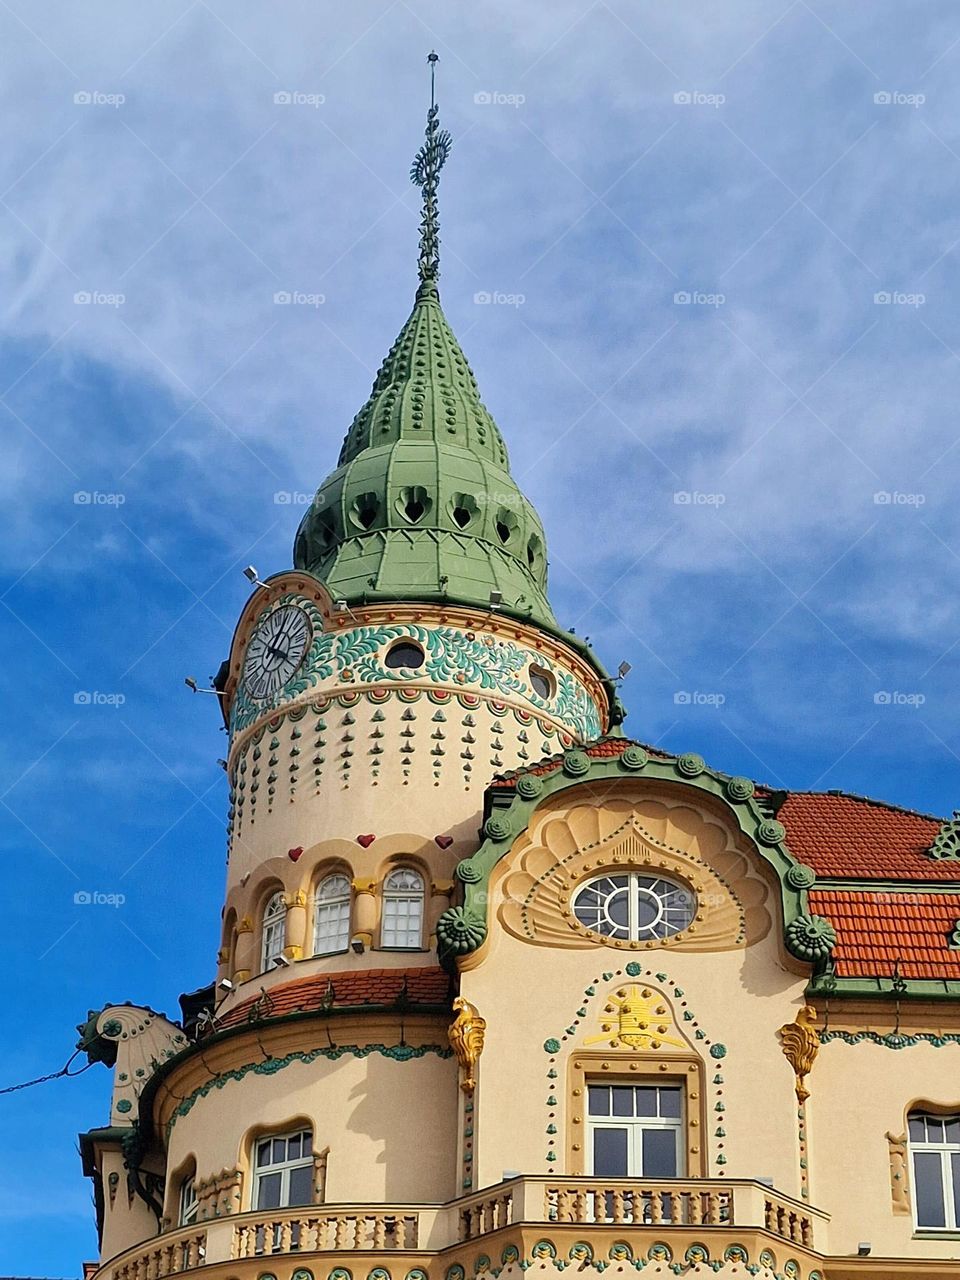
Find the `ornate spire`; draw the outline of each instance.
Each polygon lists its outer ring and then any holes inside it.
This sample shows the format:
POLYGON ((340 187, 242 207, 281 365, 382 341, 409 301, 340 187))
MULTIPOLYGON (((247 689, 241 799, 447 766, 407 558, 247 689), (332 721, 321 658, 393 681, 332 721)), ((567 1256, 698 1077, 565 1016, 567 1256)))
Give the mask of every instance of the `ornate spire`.
POLYGON ((421 283, 434 282, 439 278, 439 225, 437 199, 439 174, 450 152, 453 139, 448 131, 439 127, 439 109, 435 100, 435 71, 438 55, 433 50, 428 56, 431 78, 431 103, 428 111, 424 142, 416 156, 410 170, 411 181, 423 191, 423 202, 420 225, 420 246, 418 266, 421 283))

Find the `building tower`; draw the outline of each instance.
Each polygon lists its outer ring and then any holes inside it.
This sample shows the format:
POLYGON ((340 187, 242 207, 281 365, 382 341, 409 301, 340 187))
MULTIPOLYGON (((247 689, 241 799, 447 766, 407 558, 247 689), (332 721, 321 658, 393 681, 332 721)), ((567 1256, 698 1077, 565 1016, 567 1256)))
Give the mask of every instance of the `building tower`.
MULTIPOLYGON (((539 518, 511 476, 505 445, 440 305, 437 188, 451 146, 433 99, 411 176, 424 195, 415 303, 295 536, 293 566, 255 585, 215 684, 229 733, 229 860, 217 975, 210 986, 183 998, 180 1024, 137 1005, 108 1005, 81 1026, 81 1047, 115 1071, 109 1124, 81 1135, 84 1170, 94 1181, 104 1280, 158 1280, 185 1271, 218 1280, 517 1280, 530 1265, 558 1276, 562 1268, 820 1278, 852 1274, 826 1265, 870 1238, 880 1255, 916 1259, 932 1277, 952 1246, 924 1232, 928 1184, 911 1193, 913 1141, 949 1171, 960 1054, 960 973, 946 937, 960 915, 959 836, 951 824, 845 796, 788 795, 709 769, 698 754, 668 755, 623 737, 617 688, 587 646, 558 626, 548 600, 546 540, 539 518), (899 900, 923 903, 926 955, 889 975, 864 938, 897 930, 899 900), (869 1101, 856 1087, 853 1053, 874 1079, 869 1101), (859 848, 870 847, 878 894, 871 895, 859 848), (910 1062, 890 1049, 927 1044, 910 1062), (850 1154, 871 1151, 851 1179, 850 1154)), ((943 1229, 960 1214, 946 1199, 943 1229)))

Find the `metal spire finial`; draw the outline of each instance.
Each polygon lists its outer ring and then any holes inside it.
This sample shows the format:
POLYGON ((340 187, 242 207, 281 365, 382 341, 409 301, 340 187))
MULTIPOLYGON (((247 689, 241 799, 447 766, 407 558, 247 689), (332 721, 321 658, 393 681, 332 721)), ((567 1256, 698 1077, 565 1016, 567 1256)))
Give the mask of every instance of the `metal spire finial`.
POLYGON ((421 282, 436 281, 439 276, 439 224, 437 198, 439 174, 450 152, 453 139, 448 131, 439 127, 439 110, 435 100, 435 71, 438 55, 433 50, 428 56, 431 74, 431 103, 428 111, 424 142, 417 154, 410 170, 411 181, 423 191, 423 202, 420 226, 420 245, 418 269, 421 282))

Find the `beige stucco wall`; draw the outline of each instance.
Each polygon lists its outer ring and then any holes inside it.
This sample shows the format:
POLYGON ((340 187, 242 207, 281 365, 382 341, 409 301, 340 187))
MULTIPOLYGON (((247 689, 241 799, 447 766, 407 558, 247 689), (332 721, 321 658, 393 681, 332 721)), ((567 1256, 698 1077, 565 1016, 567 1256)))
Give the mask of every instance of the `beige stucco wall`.
MULTIPOLYGON (((444 1201, 456 1193, 454 1181, 456 1094, 456 1064, 433 1054, 401 1062, 374 1052, 363 1058, 346 1055, 334 1061, 293 1062, 272 1074, 248 1074, 198 1099, 187 1115, 177 1117, 169 1137, 168 1168, 180 1169, 195 1157, 199 1180, 239 1167, 243 1170, 242 1210, 250 1209, 251 1183, 249 1165, 251 1136, 312 1123, 316 1152, 328 1148, 326 1198, 328 1202, 384 1203, 444 1201)), ((328 1044, 326 1032, 315 1025, 301 1037, 304 1051, 328 1044)), ((248 1047, 251 1062, 264 1060, 252 1038, 248 1047)), ((336 1022, 330 1027, 335 1044, 340 1039, 336 1022)))

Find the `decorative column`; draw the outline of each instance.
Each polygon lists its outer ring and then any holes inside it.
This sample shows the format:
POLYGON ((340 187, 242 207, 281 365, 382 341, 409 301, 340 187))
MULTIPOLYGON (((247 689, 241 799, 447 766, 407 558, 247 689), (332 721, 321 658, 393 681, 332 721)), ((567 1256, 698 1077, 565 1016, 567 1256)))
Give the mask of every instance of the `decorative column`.
POLYGON ((286 895, 285 942, 283 953, 289 960, 297 960, 303 958, 306 941, 307 919, 307 898, 304 890, 297 890, 286 895))
POLYGON ((254 940, 254 934, 253 921, 249 915, 245 915, 238 923, 236 933, 235 966, 233 980, 238 984, 245 982, 251 977, 254 958, 253 954, 254 940))
POLYGON ((376 879, 365 879, 355 878, 351 884, 355 895, 354 918, 354 934, 360 937, 367 948, 372 948, 374 934, 378 924, 377 883, 376 879))

